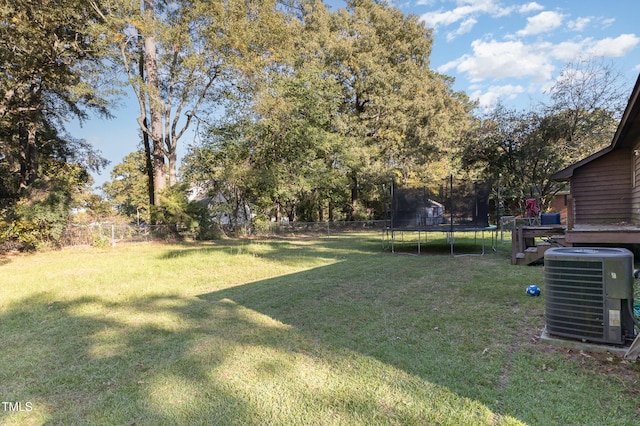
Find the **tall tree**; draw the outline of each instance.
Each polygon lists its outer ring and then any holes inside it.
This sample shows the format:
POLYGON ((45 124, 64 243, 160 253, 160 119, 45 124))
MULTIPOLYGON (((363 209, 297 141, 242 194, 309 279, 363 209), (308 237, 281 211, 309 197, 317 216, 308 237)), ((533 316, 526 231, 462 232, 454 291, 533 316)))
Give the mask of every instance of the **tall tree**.
POLYGON ((495 180, 500 180, 505 198, 510 198, 511 206, 515 213, 523 210, 525 198, 536 197, 545 207, 562 187, 550 179, 554 173, 569 165, 586 157, 610 144, 625 104, 625 83, 620 74, 610 65, 592 59, 569 63, 560 74, 549 92, 551 100, 532 111, 518 111, 498 105, 480 120, 464 141, 463 164, 481 170, 482 174, 495 180))
POLYGON ((348 8, 331 13, 321 1, 302 2, 291 28, 296 33, 293 49, 279 51, 277 66, 268 67, 251 81, 250 102, 234 110, 246 110, 247 114, 230 116, 231 122, 216 129, 202 147, 194 150, 194 159, 211 158, 210 163, 218 166, 211 176, 223 176, 228 168, 243 172, 242 184, 247 190, 246 195, 266 209, 275 208, 275 215, 284 214, 301 219, 314 220, 339 214, 354 220, 381 197, 379 189, 395 174, 407 179, 431 161, 439 150, 445 149, 457 131, 462 131, 469 110, 462 97, 452 92, 450 80, 431 71, 428 66, 431 41, 430 32, 414 17, 404 17, 398 10, 366 0, 348 3, 348 8))
POLYGON ((160 202, 159 194, 167 185, 174 185, 177 180, 176 166, 179 140, 184 137, 192 122, 207 107, 214 109, 238 72, 248 72, 268 61, 271 54, 268 47, 279 40, 284 17, 273 0, 244 1, 236 0, 214 3, 204 0, 190 0, 177 3, 163 0, 143 0, 138 4, 125 0, 108 0, 100 2, 92 2, 103 18, 102 24, 96 27, 97 34, 106 34, 113 53, 112 57, 124 70, 138 100, 140 112, 138 123, 143 133, 151 139, 151 154, 153 159, 155 204, 160 202))
POLYGON ((355 0, 347 2, 347 8, 335 13, 332 25, 332 42, 325 45, 327 61, 343 90, 343 102, 339 117, 346 134, 352 137, 352 157, 349 174, 351 180, 352 202, 355 209, 361 188, 377 186, 394 175, 405 181, 416 174, 419 165, 423 165, 434 159, 436 153, 448 145, 450 140, 465 127, 466 116, 469 111, 462 97, 450 89, 451 80, 439 75, 429 68, 432 39, 431 31, 415 16, 405 16, 398 10, 370 0, 355 0))
POLYGON ((118 212, 134 219, 141 218, 149 222, 150 206, 147 194, 147 181, 148 177, 146 169, 147 166, 144 151, 135 151, 126 156, 121 163, 117 164, 113 169, 111 173, 111 181, 107 182, 103 185, 103 190, 106 197, 114 206, 118 212))
POLYGON ((3 140, 0 146, 1 164, 17 178, 3 180, 4 192, 15 194, 28 188, 43 174, 43 167, 47 162, 47 158, 69 141, 62 137, 65 122, 72 117, 86 119, 88 108, 107 116, 107 104, 103 97, 92 88, 85 78, 98 59, 88 34, 87 24, 96 18, 92 10, 81 0, 57 0, 53 3, 29 0, 18 0, 3 5, 0 9, 0 68, 2 72, 0 79, 0 132, 3 140))
POLYGON ((620 72, 611 64, 595 58, 586 58, 568 63, 556 79, 555 83, 549 90, 550 102, 543 106, 545 116, 554 116, 554 126, 563 139, 559 147, 563 150, 559 153, 566 161, 575 162, 610 144, 626 104, 629 85, 620 72))
POLYGON ((524 208, 525 199, 533 197, 548 201, 556 188, 550 178, 553 173, 561 168, 565 161, 558 151, 559 135, 554 117, 546 117, 534 111, 518 111, 499 104, 479 121, 474 129, 468 133, 461 159, 464 167, 481 171, 480 176, 500 183, 502 197, 508 210, 516 214, 524 208))

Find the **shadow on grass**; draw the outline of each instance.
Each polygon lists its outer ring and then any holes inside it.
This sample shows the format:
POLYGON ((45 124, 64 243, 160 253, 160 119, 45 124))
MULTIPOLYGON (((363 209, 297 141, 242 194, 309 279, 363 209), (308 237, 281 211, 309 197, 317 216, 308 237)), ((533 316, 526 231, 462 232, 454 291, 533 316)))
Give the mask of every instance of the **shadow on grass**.
POLYGON ((492 414, 474 401, 462 400, 447 390, 415 379, 355 353, 314 341, 299 331, 227 299, 211 300, 187 299, 168 296, 143 298, 122 304, 108 302, 96 297, 81 298, 71 301, 52 301, 48 294, 39 294, 20 302, 1 317, 3 367, 0 377, 3 400, 21 404, 18 410, 0 411, 0 420, 5 424, 256 424, 422 424, 441 417, 453 408, 449 418, 489 419, 492 414), (428 398, 446 398, 445 411, 435 402, 428 398), (425 404, 426 409, 406 410, 404 405, 425 404), (18 327, 22 332, 9 333, 18 327), (392 389, 391 394, 379 390, 392 389))
MULTIPOLYGON (((0 318, 3 367, 0 374, 0 393, 4 401, 22 402, 20 410, 0 410, 0 420, 5 424, 70 424, 85 423, 108 424, 189 424, 194 406, 168 410, 183 398, 177 391, 164 394, 155 382, 161 376, 168 382, 190 383, 181 390, 188 391, 189 386, 200 387, 215 395, 217 402, 234 408, 217 411, 220 407, 210 405, 198 414, 223 423, 229 418, 216 418, 215 411, 241 419, 251 418, 251 408, 231 392, 210 379, 208 370, 215 367, 230 354, 223 349, 230 346, 221 344, 207 352, 207 362, 200 362, 191 352, 194 342, 204 335, 224 340, 219 331, 229 322, 242 329, 242 322, 236 314, 236 307, 231 304, 184 304, 184 300, 171 297, 151 297, 125 304, 111 303, 95 297, 56 302, 44 293, 19 302, 0 318), (177 326, 169 321, 153 321, 166 315, 173 315, 188 323, 200 319, 197 325, 177 326), (24 410, 28 401, 32 409, 24 410)), ((244 328, 254 328, 254 324, 245 324, 244 328)))
POLYGON ((226 255, 232 255, 254 254, 263 258, 279 262, 290 263, 296 263, 303 259, 327 259, 331 260, 355 254, 380 254, 383 250, 381 235, 364 234, 356 238, 349 235, 335 236, 328 238, 285 239, 281 238, 225 240, 202 244, 182 244, 179 249, 169 250, 160 257, 165 260, 180 258, 204 254, 211 255, 221 254, 226 255), (349 240, 349 244, 345 244, 345 240, 349 240))
MULTIPOLYGON (((487 314, 490 309, 505 310, 513 308, 513 298, 499 299, 493 290, 473 282, 473 271, 464 270, 473 260, 466 258, 455 259, 437 245, 433 252, 445 255, 430 257, 407 257, 382 254, 388 259, 356 257, 332 265, 223 290, 201 296, 205 300, 230 300, 296 328, 311 339, 336 348, 344 348, 379 360, 425 380, 445 386, 460 395, 491 404, 497 397, 497 379, 508 354, 504 347, 518 338, 518 332, 507 328, 520 326, 521 316, 502 317, 503 324, 497 328, 509 335, 496 336, 492 331, 496 326, 493 318, 487 314), (451 263, 455 261, 459 270, 458 279, 440 278, 451 273, 451 263), (499 348, 478 362, 488 348, 499 348)), ((498 291, 515 297, 510 288, 498 291)))
MULTIPOLYGON (((541 325, 541 310, 532 299, 521 299, 521 287, 514 288, 504 269, 495 275, 496 264, 488 258, 412 257, 381 253, 377 239, 348 243, 336 239, 317 242, 266 242, 259 252, 281 262, 296 256, 331 258, 335 263, 293 274, 255 282, 191 298, 168 294, 115 302, 95 296, 61 300, 45 292, 14 303, 0 316, 0 358, 5 368, 0 369, 0 394, 5 401, 31 402, 33 409, 28 412, 0 412, 0 422, 20 424, 380 424, 515 424, 515 419, 547 425, 558 419, 588 424, 607 418, 620 419, 621 393, 604 394, 597 412, 577 399, 578 389, 564 387, 552 370, 564 371, 562 365, 545 369, 545 384, 538 382, 540 361, 527 346, 531 330, 541 325)), ((236 249, 258 250, 237 242, 218 246, 188 247, 168 251, 164 258, 180 258, 205 251, 210 255, 236 249)), ((580 373, 567 367, 570 376, 580 373)))
MULTIPOLYGON (((346 349, 374 359, 421 379, 424 386, 437 385, 459 396, 481 404, 493 413, 490 424, 517 420, 548 425, 561 419, 569 424, 596 424, 638 421, 634 401, 624 400, 625 390, 632 388, 630 384, 620 389, 605 383, 609 380, 599 373, 600 366, 594 364, 590 373, 581 373, 582 361, 573 363, 534 344, 544 324, 542 301, 525 297, 522 282, 513 283, 514 274, 504 250, 499 250, 495 258, 502 259, 504 269, 496 270, 496 262, 489 257, 450 257, 447 246, 433 244, 420 256, 358 255, 336 264, 214 292, 200 297, 209 301, 228 300, 292 326, 308 338, 338 350, 346 349), (598 389, 600 400, 594 404, 586 389, 598 389)), ((461 250, 471 251, 478 246, 471 240, 459 245, 461 250)), ((635 383, 640 376, 631 370, 628 383, 635 383)))

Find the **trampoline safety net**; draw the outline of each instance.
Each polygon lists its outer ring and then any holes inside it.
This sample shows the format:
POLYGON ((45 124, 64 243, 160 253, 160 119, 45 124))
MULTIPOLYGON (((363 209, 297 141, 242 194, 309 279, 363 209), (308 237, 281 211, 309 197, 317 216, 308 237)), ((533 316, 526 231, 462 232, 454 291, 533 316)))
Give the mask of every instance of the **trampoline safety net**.
POLYGON ((435 191, 428 188, 401 188, 394 184, 392 188, 391 201, 391 229, 429 230, 434 229, 458 228, 479 229, 489 227, 489 200, 491 193, 491 182, 471 182, 455 183, 451 180, 449 184, 443 184, 435 191))

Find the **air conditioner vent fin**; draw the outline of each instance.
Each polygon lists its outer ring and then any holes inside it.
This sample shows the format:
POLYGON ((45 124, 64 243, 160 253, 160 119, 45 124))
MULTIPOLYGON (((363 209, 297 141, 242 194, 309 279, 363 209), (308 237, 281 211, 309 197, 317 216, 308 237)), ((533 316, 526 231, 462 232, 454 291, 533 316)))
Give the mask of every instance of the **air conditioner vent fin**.
POLYGON ((608 248, 575 248, 564 247, 548 249, 545 255, 544 266, 545 288, 545 312, 547 323, 547 333, 584 340, 612 343, 623 343, 625 333, 630 332, 624 328, 633 329, 622 310, 626 303, 626 299, 633 297, 633 255, 628 250, 608 248))

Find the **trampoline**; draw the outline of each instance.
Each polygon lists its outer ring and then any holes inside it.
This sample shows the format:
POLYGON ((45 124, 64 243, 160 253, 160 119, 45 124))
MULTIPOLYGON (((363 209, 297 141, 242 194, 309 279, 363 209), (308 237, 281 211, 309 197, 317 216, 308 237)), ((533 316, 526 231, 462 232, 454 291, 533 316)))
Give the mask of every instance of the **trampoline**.
POLYGON ((445 233, 447 241, 450 246, 451 255, 457 256, 480 255, 485 255, 485 233, 491 233, 491 247, 495 252, 495 242, 497 226, 489 224, 489 203, 492 187, 491 182, 455 182, 451 175, 448 180, 436 188, 428 186, 417 188, 403 188, 393 183, 390 190, 390 206, 389 211, 390 217, 384 235, 385 247, 390 247, 392 253, 396 252, 396 238, 398 234, 404 237, 404 233, 417 233, 417 252, 421 253, 422 235, 435 232, 445 233), (474 241, 477 241, 477 236, 481 233, 481 253, 475 253, 455 254, 455 233, 465 233, 474 232, 474 241))

